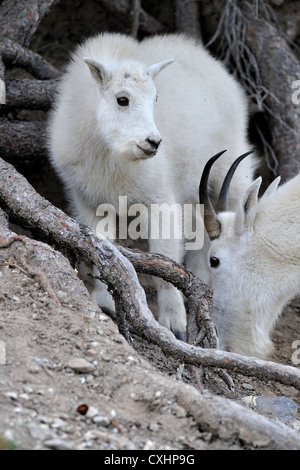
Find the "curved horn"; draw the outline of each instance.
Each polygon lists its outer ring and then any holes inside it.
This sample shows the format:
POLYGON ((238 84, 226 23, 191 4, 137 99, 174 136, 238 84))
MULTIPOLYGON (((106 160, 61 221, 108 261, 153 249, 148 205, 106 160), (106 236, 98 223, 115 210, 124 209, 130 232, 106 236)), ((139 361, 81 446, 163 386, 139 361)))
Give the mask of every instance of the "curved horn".
POLYGON ((231 166, 224 180, 219 196, 217 206, 216 208, 217 212, 223 212, 228 210, 228 196, 229 188, 231 181, 236 169, 239 164, 245 157, 254 152, 253 150, 243 154, 237 158, 231 166))
POLYGON ((213 207, 209 197, 208 190, 208 180, 210 172, 212 166, 215 162, 226 150, 223 150, 211 158, 206 164, 203 171, 200 183, 199 190, 199 194, 200 204, 204 204, 204 224, 210 239, 213 240, 219 237, 221 233, 221 227, 216 217, 216 214, 213 207))

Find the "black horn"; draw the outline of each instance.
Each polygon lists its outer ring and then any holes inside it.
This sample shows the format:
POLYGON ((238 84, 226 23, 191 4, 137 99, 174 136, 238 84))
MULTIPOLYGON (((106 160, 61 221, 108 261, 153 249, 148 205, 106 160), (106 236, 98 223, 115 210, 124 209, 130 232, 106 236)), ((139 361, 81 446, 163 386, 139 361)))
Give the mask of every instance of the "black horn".
MULTIPOLYGON (((215 161, 227 150, 224 150, 213 156, 205 165, 202 175, 199 188, 199 194, 200 204, 204 204, 204 224, 210 239, 213 240, 219 237, 221 233, 221 225, 217 218, 217 215, 210 200, 208 190, 208 181, 211 168, 215 161)), ((243 154, 237 158, 231 166, 225 177, 219 196, 217 206, 217 212, 222 212, 228 210, 228 195, 230 183, 237 167, 242 160, 248 155, 253 153, 253 150, 243 154)))
POLYGON ((210 171, 212 166, 215 162, 226 150, 223 150, 217 154, 212 157, 206 164, 203 171, 200 183, 199 190, 199 194, 200 204, 204 204, 204 224, 210 239, 212 240, 218 238, 221 233, 221 227, 219 222, 217 219, 215 211, 209 197, 208 188, 208 182, 210 171))
POLYGON ((252 150, 248 152, 243 154, 237 158, 231 166, 225 177, 219 196, 217 206, 216 208, 217 212, 223 212, 228 210, 228 199, 229 187, 233 176, 237 167, 242 160, 247 156, 253 153, 254 151, 252 150))

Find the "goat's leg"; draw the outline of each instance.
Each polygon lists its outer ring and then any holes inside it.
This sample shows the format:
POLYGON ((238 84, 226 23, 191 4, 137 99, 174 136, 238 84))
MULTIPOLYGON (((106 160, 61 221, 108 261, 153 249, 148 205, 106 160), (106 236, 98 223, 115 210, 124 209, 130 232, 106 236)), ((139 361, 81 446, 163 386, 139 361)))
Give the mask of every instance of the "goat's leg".
MULTIPOLYGON (((158 304, 158 320, 160 324, 170 329, 180 339, 184 340, 186 331, 186 313, 183 296, 180 291, 171 284, 164 281, 158 278, 154 278, 154 282, 157 290, 158 304)), ((149 248, 152 253, 158 253, 167 256, 177 262, 182 263, 184 252, 184 246, 182 236, 177 239, 171 237, 164 239, 160 229, 160 238, 155 238, 154 234, 159 232, 157 231, 159 221, 152 218, 151 223, 149 237, 149 248)), ((174 214, 173 221, 171 224, 170 234, 175 233, 174 226, 177 230, 177 234, 182 235, 182 224, 180 214, 174 214)))
MULTIPOLYGON (((101 212, 107 211, 107 215, 104 219, 98 209, 93 209, 81 198, 75 193, 73 197, 75 208, 76 218, 78 222, 89 226, 101 237, 108 238, 113 242, 116 237, 116 212, 113 206, 106 204, 102 206, 104 210, 101 212)), ((93 269, 93 274, 95 278, 94 285, 91 295, 91 297, 95 299, 100 307, 110 309, 115 311, 115 304, 111 295, 108 291, 107 285, 98 279, 101 276, 98 270, 95 266, 93 269)), ((86 275, 88 270, 90 272, 89 268, 83 267, 85 273, 86 275)))

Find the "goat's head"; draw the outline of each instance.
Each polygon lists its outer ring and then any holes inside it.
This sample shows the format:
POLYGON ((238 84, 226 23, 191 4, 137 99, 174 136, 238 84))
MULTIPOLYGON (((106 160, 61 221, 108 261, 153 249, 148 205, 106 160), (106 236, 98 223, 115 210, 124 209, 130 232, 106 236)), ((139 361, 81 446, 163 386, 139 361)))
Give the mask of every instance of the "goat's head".
POLYGON ((129 157, 131 159, 147 159, 155 155, 162 140, 154 121, 154 105, 157 98, 157 94, 154 79, 158 73, 174 60, 168 59, 147 67, 139 62, 131 60, 116 64, 105 65, 93 59, 84 58, 98 89, 98 96, 101 100, 99 104, 97 114, 100 137, 112 155, 129 157))
POLYGON ((205 205, 204 216, 206 229, 211 240, 211 245, 208 255, 208 261, 211 272, 213 295, 213 306, 212 317, 219 335, 220 348, 241 354, 267 358, 271 353, 273 348, 270 336, 276 321, 286 303, 299 293, 300 282, 300 175, 278 188, 280 177, 274 181, 258 201, 258 194, 262 180, 258 178, 248 188, 236 212, 227 212, 227 200, 230 181, 236 167, 247 154, 240 156, 229 170, 222 187, 216 213, 210 200, 207 187, 210 168, 223 152, 221 152, 209 161, 203 173, 200 185, 200 202, 205 205))

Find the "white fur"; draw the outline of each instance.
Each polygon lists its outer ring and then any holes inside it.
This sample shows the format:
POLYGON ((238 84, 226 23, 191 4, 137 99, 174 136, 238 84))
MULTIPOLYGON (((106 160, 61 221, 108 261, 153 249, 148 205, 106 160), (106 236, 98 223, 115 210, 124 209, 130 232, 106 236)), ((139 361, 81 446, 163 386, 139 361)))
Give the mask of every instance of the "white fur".
MULTIPOLYGON (((218 192, 229 165, 241 154, 249 150, 246 134, 247 128, 247 104, 241 88, 220 63, 216 60, 199 44, 180 35, 147 38, 141 42, 119 34, 104 34, 89 39, 75 51, 60 84, 57 102, 50 123, 50 145, 52 162, 62 178, 72 200, 74 216, 81 222, 89 225, 95 229, 97 224, 96 207, 103 203, 111 203, 117 208, 119 195, 127 195, 129 204, 140 203, 149 206, 154 203, 181 204, 198 203, 198 186, 204 165, 211 156, 221 150, 227 149, 226 156, 216 163, 211 175, 212 188, 218 192), (158 141, 161 137, 162 141, 155 155, 146 155, 140 147, 149 150, 147 139, 158 141), (120 107, 117 102, 119 96, 126 96, 130 101, 130 106, 120 107)), ((185 310, 181 295, 174 287, 157 279, 159 311, 159 321, 177 333, 185 330, 185 310)), ((233 210, 253 179, 254 158, 249 157, 239 166, 231 186, 230 205, 233 210)), ((150 251, 161 253, 181 263, 184 255, 184 243, 180 240, 149 240, 150 251)), ((209 272, 206 261, 206 251, 209 243, 207 239, 203 251, 188 257, 196 274, 205 281, 209 282, 209 272)), ((114 306, 105 289, 98 283, 94 294, 101 305, 114 306)))
POLYGON ((219 215, 222 231, 220 237, 212 242, 209 255, 220 259, 220 265, 216 268, 211 268, 213 281, 214 301, 212 317, 219 333, 220 348, 248 355, 266 358, 271 354, 273 347, 270 337, 277 319, 286 304, 300 292, 300 174, 277 189, 279 179, 275 180, 258 202, 257 194, 261 183, 260 177, 252 183, 236 213, 227 212, 219 215))

